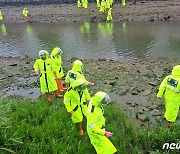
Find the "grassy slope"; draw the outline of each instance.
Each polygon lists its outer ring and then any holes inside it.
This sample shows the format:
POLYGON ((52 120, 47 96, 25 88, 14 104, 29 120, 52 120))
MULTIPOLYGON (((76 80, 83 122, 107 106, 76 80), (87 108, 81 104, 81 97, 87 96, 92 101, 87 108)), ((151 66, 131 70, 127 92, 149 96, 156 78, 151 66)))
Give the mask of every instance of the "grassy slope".
MULTIPOLYGON (((61 100, 54 99, 52 104, 47 103, 43 97, 32 103, 31 100, 16 98, 0 100, 0 153, 16 152, 19 153, 28 153, 35 154, 39 153, 46 154, 44 153, 81 154, 94 154, 96 153, 93 147, 90 143, 87 132, 84 137, 80 137, 76 125, 72 123, 70 118, 65 109, 61 98, 61 100)), ((149 130, 145 129, 136 131, 132 124, 128 123, 125 114, 119 109, 114 106, 116 105, 110 105, 105 108, 105 115, 107 118, 106 129, 113 132, 114 136, 110 139, 118 150, 118 154, 120 153, 124 154, 129 153, 144 153, 150 151, 156 151, 155 153, 162 153, 162 145, 166 142, 176 142, 180 137, 180 132, 179 134, 180 127, 179 125, 171 128, 170 129, 162 127, 152 128, 149 130)), ((84 129, 86 126, 86 122, 84 119, 84 129)), ((170 151, 170 153, 176 153, 177 151, 170 151)))

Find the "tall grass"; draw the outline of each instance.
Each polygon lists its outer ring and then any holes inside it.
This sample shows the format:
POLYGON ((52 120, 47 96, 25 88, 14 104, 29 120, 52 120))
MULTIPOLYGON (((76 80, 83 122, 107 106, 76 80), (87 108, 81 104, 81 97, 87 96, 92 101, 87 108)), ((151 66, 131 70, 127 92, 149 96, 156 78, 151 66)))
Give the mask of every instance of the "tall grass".
MULTIPOLYGON (((96 153, 93 147, 90 143, 90 141, 86 132, 84 137, 80 137, 77 126, 74 124, 72 122, 64 107, 62 100, 54 99, 52 103, 47 103, 43 97, 32 103, 31 100, 16 98, 1 100, 0 103, 1 112, 0 125, 0 153, 25 153, 35 154, 39 153, 46 154, 89 154, 94 154, 96 153)), ((168 142, 175 142, 175 139, 180 139, 179 131, 180 126, 176 126, 169 129, 161 127, 150 129, 152 130, 145 129, 141 131, 139 129, 138 131, 133 127, 133 123, 129 123, 126 118, 125 114, 119 109, 115 105, 111 104, 105 108, 106 126, 107 131, 112 131, 113 135, 110 139, 115 146, 118 150, 117 154, 124 154, 133 153, 131 154, 142 153, 152 151, 158 152, 162 153, 162 147, 163 143, 168 142)), ((86 121, 84 117, 84 121, 83 126, 86 131, 86 121)))

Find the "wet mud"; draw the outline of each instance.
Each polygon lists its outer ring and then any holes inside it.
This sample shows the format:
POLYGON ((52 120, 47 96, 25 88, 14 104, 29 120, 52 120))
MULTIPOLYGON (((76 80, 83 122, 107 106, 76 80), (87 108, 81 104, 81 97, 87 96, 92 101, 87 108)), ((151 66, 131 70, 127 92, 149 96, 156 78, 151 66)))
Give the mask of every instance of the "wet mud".
MULTIPOLYGON (((121 108, 128 113, 130 117, 132 117, 138 121, 145 123, 149 123, 154 124, 163 120, 164 106, 164 101, 158 102, 156 99, 156 94, 159 86, 161 82, 165 76, 171 73, 172 67, 178 64, 174 61, 170 61, 166 59, 152 59, 145 58, 145 59, 122 61, 117 61, 101 59, 95 60, 82 60, 84 64, 83 72, 87 80, 95 83, 95 86, 88 88, 92 97, 97 91, 104 91, 108 93, 113 101, 121 108)), ((8 97, 12 95, 17 95, 23 97, 31 98, 35 100, 41 95, 39 87, 39 77, 34 75, 33 66, 35 60, 26 56, 24 57, 0 57, 1 64, 0 71, 0 83, 1 97, 8 97)), ((73 61, 76 59, 74 58, 70 60, 63 60, 63 66, 65 75, 69 69, 71 69, 73 61)))

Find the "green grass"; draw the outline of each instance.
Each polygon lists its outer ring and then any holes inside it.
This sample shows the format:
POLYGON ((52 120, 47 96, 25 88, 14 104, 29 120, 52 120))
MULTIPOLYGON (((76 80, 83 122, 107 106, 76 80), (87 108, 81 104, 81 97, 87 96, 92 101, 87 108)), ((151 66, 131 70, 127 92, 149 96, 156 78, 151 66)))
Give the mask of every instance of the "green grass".
MULTIPOLYGON (((39 153, 44 154, 58 154, 94 154, 96 153, 93 147, 90 143, 90 141, 86 132, 84 137, 80 137, 79 134, 78 129, 75 124, 72 123, 70 117, 65 109, 62 99, 53 99, 53 102, 51 104, 45 101, 44 97, 33 102, 27 99, 14 98, 10 99, 0 100, 0 153, 4 154, 16 152, 14 153, 28 154, 26 153, 35 154, 39 153)), ((134 154, 139 153, 145 153, 150 151, 154 151, 154 153, 163 153, 162 146, 165 142, 173 142, 177 141, 180 137, 179 131, 180 127, 179 125, 170 128, 165 128, 160 126, 148 129, 138 130, 133 127, 133 123, 128 121, 124 113, 114 105, 112 104, 106 107, 105 106, 106 127, 107 131, 112 131, 113 135, 110 139, 115 146, 118 150, 117 154, 126 154, 130 153, 134 154)), ((85 131, 86 125, 86 119, 83 124, 85 131)), ((175 151, 171 151, 172 153, 175 151)))

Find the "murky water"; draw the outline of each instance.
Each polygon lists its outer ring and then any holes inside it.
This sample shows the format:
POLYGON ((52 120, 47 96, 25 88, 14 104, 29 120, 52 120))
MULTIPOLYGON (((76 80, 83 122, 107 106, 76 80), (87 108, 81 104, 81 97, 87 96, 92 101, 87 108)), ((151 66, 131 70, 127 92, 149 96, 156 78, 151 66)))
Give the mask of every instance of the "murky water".
POLYGON ((27 25, 25 23, 21 24, 11 24, 1 25, 0 36, 0 56, 18 56, 27 55, 34 58, 38 56, 39 50, 44 49, 51 52, 54 47, 57 46, 61 47, 64 52, 63 58, 68 59, 75 57, 85 59, 98 58, 102 58, 118 60, 124 60, 133 58, 137 58, 145 56, 156 57, 163 57, 171 59, 180 58, 180 22, 142 22, 132 23, 128 22, 112 23, 90 23, 79 23, 51 24, 35 23, 27 25))

